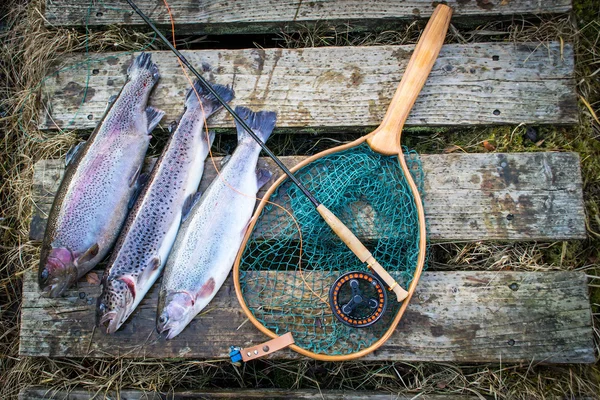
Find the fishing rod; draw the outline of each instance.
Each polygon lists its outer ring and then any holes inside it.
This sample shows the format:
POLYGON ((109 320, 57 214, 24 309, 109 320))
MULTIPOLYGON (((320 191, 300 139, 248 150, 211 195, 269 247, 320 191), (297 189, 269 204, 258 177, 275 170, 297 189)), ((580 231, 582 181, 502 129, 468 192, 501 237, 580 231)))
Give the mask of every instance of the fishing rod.
POLYGON ((305 187, 269 148, 265 145, 245 122, 219 95, 212 87, 196 70, 187 60, 166 38, 153 23, 137 6, 132 0, 126 0, 134 10, 158 36, 179 59, 197 78, 204 88, 210 92, 261 147, 265 152, 303 193, 309 200, 328 225, 357 257, 379 275, 388 286, 389 290, 393 290, 396 294, 399 302, 408 296, 408 292, 401 288, 393 277, 383 268, 366 247, 344 223, 313 196, 309 190, 305 187))
POLYGON ((184 56, 184 55, 175 48, 171 43, 158 29, 154 24, 138 7, 132 0, 126 0, 133 9, 146 23, 181 61, 196 77, 205 89, 209 91, 218 101, 260 146, 265 152, 293 182, 311 202, 316 207, 322 205, 311 193, 293 174, 283 163, 260 139, 246 123, 221 97, 203 77, 198 72, 184 56))

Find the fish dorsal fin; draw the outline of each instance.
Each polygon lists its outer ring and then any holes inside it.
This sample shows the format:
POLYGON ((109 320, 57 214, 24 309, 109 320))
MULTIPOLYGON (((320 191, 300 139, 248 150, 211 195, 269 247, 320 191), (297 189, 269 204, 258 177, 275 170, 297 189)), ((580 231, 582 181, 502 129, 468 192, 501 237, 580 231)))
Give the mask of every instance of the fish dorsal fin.
POLYGON ((142 169, 142 165, 139 165, 138 167, 132 176, 130 177, 129 184, 130 187, 134 186, 135 183, 136 185, 139 176, 142 169))
POLYGON ((153 107, 150 106, 146 108, 146 112, 148 123, 148 128, 147 133, 150 134, 158 124, 164 115, 165 113, 164 111, 157 109, 153 107))
POLYGON ((188 197, 185 201, 182 210, 182 222, 186 220, 191 210, 201 197, 201 193, 200 192, 196 192, 188 197))
POLYGON ((98 243, 95 243, 89 248, 81 255, 76 259, 76 264, 79 265, 83 263, 87 262, 91 260, 97 255, 99 251, 99 247, 98 243))
POLYGON ((67 153, 65 157, 65 164, 66 166, 70 164, 71 162, 75 161, 86 143, 85 141, 77 144, 72 147, 71 148, 67 153))
POLYGON ((108 100, 107 105, 108 108, 110 108, 111 104, 115 102, 118 97, 118 95, 114 94, 116 95, 111 95, 108 100))
POLYGON ((178 126, 178 122, 176 121, 171 121, 173 122, 169 123, 168 128, 167 128, 169 133, 172 134, 174 133, 178 126))
POLYGON ((262 186, 263 186, 269 181, 272 176, 272 174, 269 170, 263 169, 258 169, 256 173, 257 177, 257 186, 259 190, 262 186))

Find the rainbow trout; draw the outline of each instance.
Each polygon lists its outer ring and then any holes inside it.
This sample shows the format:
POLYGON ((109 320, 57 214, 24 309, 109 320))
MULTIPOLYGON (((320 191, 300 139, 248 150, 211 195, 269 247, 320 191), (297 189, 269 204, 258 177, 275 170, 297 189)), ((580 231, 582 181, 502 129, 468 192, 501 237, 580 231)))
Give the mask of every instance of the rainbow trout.
MULTIPOLYGON (((195 206, 191 210, 187 220, 182 224, 166 266, 159 297, 157 328, 160 333, 167 332, 167 339, 171 339, 180 333, 195 316, 210 302, 229 274, 252 215, 256 200, 258 189, 268 181, 271 175, 268 171, 263 170, 255 171, 261 147, 237 124, 238 146, 228 161, 195 206)), ((236 106, 236 111, 265 143, 275 126, 276 116, 275 112, 261 112, 255 113, 246 108, 236 106)))
MULTIPOLYGON (((108 333, 114 333, 125 321, 135 309, 161 273, 172 247, 183 216, 184 219, 194 201, 198 196, 197 190, 204 170, 204 164, 214 137, 214 133, 208 134, 204 129, 206 119, 222 107, 217 100, 197 82, 187 95, 184 112, 165 149, 153 169, 150 177, 128 217, 123 230, 111 255, 103 280, 103 292, 98 301, 98 311, 99 325, 105 324, 108 333)), ((233 98, 233 91, 227 87, 214 84, 213 89, 227 102, 233 98)))
POLYGON ((110 101, 107 111, 87 142, 81 143, 67 154, 65 174, 52 205, 42 245, 39 269, 39 288, 52 297, 60 296, 65 290, 96 265, 105 257, 117 238, 129 209, 129 204, 139 184, 138 179, 149 143, 151 132, 162 118, 164 112, 147 106, 148 96, 160 77, 157 66, 153 63, 149 54, 142 53, 132 63, 127 71, 128 80, 114 100, 110 101))

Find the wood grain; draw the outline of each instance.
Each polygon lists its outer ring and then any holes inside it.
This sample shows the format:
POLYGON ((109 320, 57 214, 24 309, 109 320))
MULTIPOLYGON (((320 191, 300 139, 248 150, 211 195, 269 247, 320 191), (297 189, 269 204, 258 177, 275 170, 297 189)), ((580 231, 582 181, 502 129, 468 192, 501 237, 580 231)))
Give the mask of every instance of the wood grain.
MULTIPOLYGON (((388 0, 368 2, 357 0, 322 0, 312 1, 268 0, 204 1, 174 0, 169 2, 176 24, 176 31, 188 33, 209 33, 216 34, 277 32, 281 29, 292 31, 303 25, 319 22, 331 25, 347 24, 354 30, 375 26, 392 27, 394 23, 419 18, 427 18, 431 14, 436 3, 429 0, 416 0, 400 1, 388 0)), ((54 26, 64 26, 83 27, 86 23, 90 26, 121 25, 138 27, 143 26, 143 21, 123 1, 113 0, 92 3, 88 0, 47 0, 45 15, 47 24, 54 26)), ((473 23, 484 18, 510 17, 516 14, 523 15, 560 13, 570 11, 572 7, 570 0, 546 0, 542 2, 530 0, 509 1, 501 0, 470 1, 460 0, 443 1, 454 9, 454 20, 474 19, 473 23)), ((154 0, 137 0, 136 4, 156 23, 165 28, 168 27, 169 20, 164 5, 154 0)))
MULTIPOLYGON (((33 386, 23 389, 19 394, 19 400, 45 400, 49 399, 66 400, 83 400, 113 398, 119 398, 125 400, 176 400, 199 399, 207 400, 216 399, 230 399, 243 400, 258 399, 279 400, 296 399, 349 400, 410 400, 415 399, 414 395, 402 395, 388 392, 362 391, 320 390, 301 389, 295 390, 271 389, 210 389, 191 391, 183 391, 163 393, 153 392, 146 392, 139 390, 127 389, 106 392, 90 391, 78 388, 71 390, 57 389, 41 386, 33 386)), ((481 398, 474 395, 425 395, 418 396, 418 400, 477 400, 481 398)))
MULTIPOLYGON (((576 153, 530 153, 494 154, 473 154, 421 155, 425 177, 425 208, 429 238, 433 240, 462 240, 467 241, 490 240, 546 240, 581 239, 586 237, 585 218, 579 157, 576 153)), ((64 170, 63 160, 41 160, 35 166, 33 190, 33 213, 30 236, 34 240, 42 240, 47 216, 64 170)), ((208 159, 199 189, 202 193, 216 176, 213 163, 208 159)), ((268 169, 274 173, 272 180, 258 193, 261 197, 266 189, 279 175, 278 169, 270 159, 260 158, 259 167, 268 169)), ((291 167, 306 158, 302 156, 282 157, 284 164, 291 167)), ((254 234, 261 236, 263 231, 259 224, 254 234)), ((362 239, 373 238, 367 232, 362 239)), ((220 165, 220 158, 215 158, 216 165, 220 165)), ((150 159, 148 167, 155 161, 150 159)))
MULTIPOLYGON (((591 363, 595 361, 591 312, 586 277, 583 272, 536 272, 425 272, 408 309, 397 330, 386 344, 362 360, 374 360, 555 363, 591 363)), ((19 353, 23 356, 86 357, 218 358, 227 358, 230 345, 252 346, 268 339, 248 322, 237 301, 231 279, 227 280, 202 316, 196 317, 179 336, 167 342, 156 334, 155 325, 158 284, 154 286, 127 323, 115 335, 110 336, 95 328, 95 303, 100 291, 100 285, 92 286, 83 279, 77 288, 69 290, 64 298, 50 299, 39 296, 35 271, 26 271, 24 279, 19 353)), ((298 358, 290 349, 271 354, 272 358, 298 358)))
MULTIPOLYGON (((338 132, 342 130, 367 131, 380 124, 413 50, 414 46, 378 46, 374 47, 341 47, 290 49, 202 50, 184 52, 187 59, 200 70, 209 81, 233 86, 237 97, 230 104, 253 108, 278 112, 277 130, 299 132, 338 132)), ((462 45, 444 45, 430 75, 407 121, 407 126, 428 126, 511 124, 569 124, 577 122, 577 100, 573 75, 573 46, 553 42, 546 45, 502 43, 477 43, 462 45)), ((91 129, 98 123, 104 112, 109 97, 118 93, 125 81, 125 73, 134 55, 123 53, 103 53, 91 56, 89 65, 84 54, 66 57, 58 68, 67 68, 47 77, 43 84, 39 123, 40 129, 91 129)), ((151 97, 150 104, 166 111, 163 126, 180 116, 189 84, 171 52, 153 52, 153 59, 158 65, 162 76, 151 97)), ((234 126, 232 118, 222 110, 208 121, 211 127, 231 130, 234 126)))

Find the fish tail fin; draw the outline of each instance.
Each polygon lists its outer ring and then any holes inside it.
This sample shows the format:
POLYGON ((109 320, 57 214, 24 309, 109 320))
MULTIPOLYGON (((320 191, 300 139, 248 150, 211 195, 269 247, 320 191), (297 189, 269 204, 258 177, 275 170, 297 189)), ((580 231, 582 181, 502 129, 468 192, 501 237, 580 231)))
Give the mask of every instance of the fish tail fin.
POLYGON ((160 76, 158 68, 156 64, 152 62, 151 54, 143 52, 134 59, 132 63, 129 67, 127 73, 130 79, 132 79, 144 73, 151 73, 156 82, 160 76))
MULTIPOLYGON (((254 112, 245 107, 237 106, 235 111, 246 123, 262 141, 264 144, 268 140, 275 126, 277 116, 275 112, 267 111, 254 112)), ((240 143, 247 140, 254 141, 252 138, 240 124, 236 121, 237 132, 238 136, 238 143, 240 143)))
MULTIPOLYGON (((217 99, 214 95, 205 88, 199 80, 196 80, 192 88, 187 92, 185 104, 186 108, 194 108, 199 107, 200 102, 202 104, 202 108, 206 116, 207 117, 222 107, 221 103, 217 99)), ((234 92, 232 88, 217 84, 212 84, 211 86, 216 93, 227 103, 231 101, 234 96, 234 92)))

